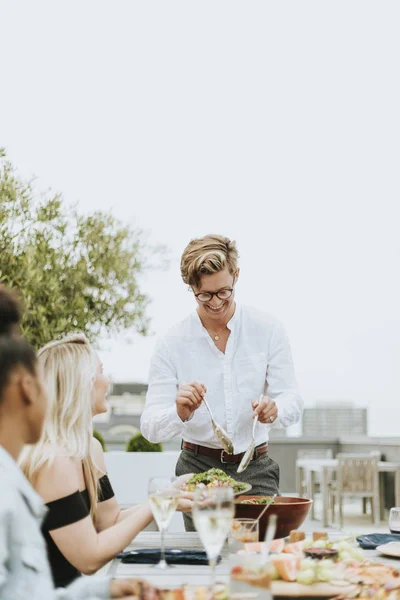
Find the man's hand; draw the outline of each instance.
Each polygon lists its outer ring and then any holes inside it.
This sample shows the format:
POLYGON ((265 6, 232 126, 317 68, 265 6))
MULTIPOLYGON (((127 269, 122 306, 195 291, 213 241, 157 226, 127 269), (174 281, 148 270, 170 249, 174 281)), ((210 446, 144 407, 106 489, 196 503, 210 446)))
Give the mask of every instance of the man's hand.
MULTIPOLYGON (((110 585, 110 597, 113 599, 136 600, 141 596, 140 592, 142 588, 148 593, 148 597, 151 598, 151 591, 154 589, 153 586, 142 580, 131 578, 129 579, 115 579, 111 580, 110 585)), ((156 596, 154 593, 154 599, 156 596)))
POLYGON ((278 411, 277 407, 275 403, 272 399, 267 396, 262 396, 259 400, 255 400, 252 402, 253 410, 254 408, 253 417, 258 416, 259 422, 271 424, 277 419, 278 415, 278 411))
POLYGON ((205 386, 196 381, 189 384, 179 386, 176 399, 177 414, 184 423, 197 409, 200 405, 207 390, 205 386))

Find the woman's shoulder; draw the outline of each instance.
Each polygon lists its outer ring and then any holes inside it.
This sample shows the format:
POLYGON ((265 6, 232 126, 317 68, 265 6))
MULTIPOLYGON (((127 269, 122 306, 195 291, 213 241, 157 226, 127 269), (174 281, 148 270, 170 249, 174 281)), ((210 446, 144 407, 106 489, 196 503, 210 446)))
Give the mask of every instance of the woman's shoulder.
POLYGON ((82 462, 80 458, 72 456, 68 453, 64 447, 56 445, 48 445, 50 444, 42 446, 42 455, 45 460, 40 470, 43 470, 49 473, 54 471, 58 473, 60 469, 75 470, 80 471, 82 462))
POLYGON ((95 464, 96 468, 97 468, 99 477, 105 475, 107 471, 104 458, 104 454, 103 449, 99 440, 93 437, 91 442, 91 446, 92 454, 95 464))
POLYGON ((35 489, 43 499, 45 503, 67 496, 77 491, 81 491, 85 488, 82 467, 82 463, 79 458, 68 456, 61 448, 53 449, 53 450, 47 461, 41 466, 35 478, 35 489))

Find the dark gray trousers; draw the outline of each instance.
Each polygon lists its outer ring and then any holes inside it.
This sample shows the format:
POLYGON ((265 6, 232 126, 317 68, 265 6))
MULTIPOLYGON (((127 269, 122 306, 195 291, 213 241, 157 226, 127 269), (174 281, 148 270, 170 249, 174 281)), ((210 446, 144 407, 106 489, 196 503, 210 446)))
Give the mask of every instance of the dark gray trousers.
MULTIPOLYGON (((211 468, 219 468, 236 480, 251 484, 253 488, 247 493, 251 495, 264 495, 269 496, 275 494, 279 494, 279 467, 277 463, 269 457, 267 453, 252 461, 244 472, 237 473, 238 464, 229 464, 223 463, 218 459, 202 455, 197 455, 193 452, 183 449, 178 460, 176 467, 176 475, 178 476, 189 473, 200 473, 211 468)), ((183 517, 186 531, 195 531, 195 529, 191 515, 183 513, 183 517)))

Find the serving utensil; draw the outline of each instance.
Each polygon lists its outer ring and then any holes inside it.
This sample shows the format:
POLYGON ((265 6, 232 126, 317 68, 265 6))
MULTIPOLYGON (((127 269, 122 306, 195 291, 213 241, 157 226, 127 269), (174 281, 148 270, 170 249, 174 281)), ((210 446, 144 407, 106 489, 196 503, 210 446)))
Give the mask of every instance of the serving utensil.
POLYGON ((216 422, 213 416, 212 412, 208 403, 204 395, 203 401, 210 415, 213 429, 215 435, 221 444, 224 450, 229 454, 233 454, 233 443, 225 429, 216 422))
MULTIPOLYGON (((258 421, 258 414, 253 420, 252 435, 252 439, 250 444, 248 448, 244 454, 240 463, 237 470, 238 474, 242 472, 247 468, 250 463, 252 459, 255 447, 255 431, 256 425, 258 421)), ((262 398, 261 394, 259 401, 260 402, 262 398)))
POLYGON ((273 502, 275 499, 277 495, 276 492, 269 500, 262 511, 261 512, 258 516, 254 523, 252 527, 254 527, 256 522, 259 522, 269 507, 273 502))
POLYGON ((277 516, 273 513, 269 518, 266 532, 264 545, 262 549, 262 558, 264 565, 268 558, 270 550, 270 545, 275 536, 277 525, 277 516))

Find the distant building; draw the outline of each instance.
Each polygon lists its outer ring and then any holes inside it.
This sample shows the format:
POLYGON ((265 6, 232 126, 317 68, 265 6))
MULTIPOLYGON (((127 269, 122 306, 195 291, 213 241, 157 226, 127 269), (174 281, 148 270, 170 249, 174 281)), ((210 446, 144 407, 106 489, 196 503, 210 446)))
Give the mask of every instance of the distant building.
POLYGON ((349 402, 338 401, 336 402, 318 402, 314 408, 308 407, 304 409, 302 421, 302 435, 308 437, 326 437, 333 438, 347 436, 360 436, 368 434, 368 408, 358 407, 349 402))
POLYGON ((148 385, 141 383, 113 383, 111 386, 111 396, 145 396, 147 391, 148 385))
POLYGON ((111 383, 107 400, 109 407, 108 412, 94 417, 94 427, 104 436, 108 449, 123 449, 130 438, 140 431, 140 418, 144 408, 146 398, 147 384, 128 382, 130 383, 111 383))
POLYGON ((134 415, 140 417, 143 411, 145 404, 148 385, 140 383, 114 383, 111 388, 111 392, 108 399, 111 409, 111 414, 115 416, 118 415, 134 415))

